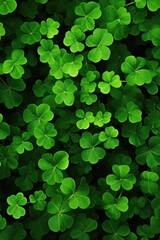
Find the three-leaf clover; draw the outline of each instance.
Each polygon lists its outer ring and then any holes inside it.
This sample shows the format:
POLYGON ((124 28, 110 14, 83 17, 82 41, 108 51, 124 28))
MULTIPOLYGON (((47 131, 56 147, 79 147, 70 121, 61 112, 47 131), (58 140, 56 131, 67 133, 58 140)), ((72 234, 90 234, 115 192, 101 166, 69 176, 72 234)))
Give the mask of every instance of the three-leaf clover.
POLYGON ((68 169, 67 168, 69 164, 69 157, 68 153, 62 150, 60 150, 53 155, 49 153, 47 153, 43 154, 41 159, 38 161, 38 165, 40 169, 44 171, 44 172, 42 175, 42 179, 50 185, 54 185, 57 181, 57 183, 61 183, 62 179, 63 179, 63 175, 62 171, 66 169, 68 169))
POLYGON ((129 122, 134 123, 140 122, 142 119, 142 112, 139 108, 134 102, 130 101, 126 104, 127 105, 123 107, 119 107, 115 113, 115 118, 117 118, 120 123, 122 123, 126 121, 128 118, 129 122))
POLYGON ((30 134, 27 132, 25 132, 21 135, 23 136, 14 136, 13 139, 12 145, 14 150, 15 149, 17 153, 22 154, 23 154, 25 150, 29 151, 33 150, 33 145, 32 143, 28 141, 26 141, 30 139, 30 134))
POLYGON ((130 167, 126 165, 113 165, 112 169, 114 173, 115 174, 109 174, 106 178, 106 183, 110 186, 113 191, 118 191, 121 187, 126 190, 131 190, 136 182, 136 180, 135 176, 131 173, 129 173, 130 169, 130 167))
POLYGON ((84 215, 86 214, 80 214, 78 217, 77 221, 76 222, 73 226, 73 230, 71 230, 71 237, 74 239, 89 239, 89 235, 86 233, 88 233, 96 229, 97 228, 97 224, 96 220, 91 219, 93 218, 88 218, 84 215))
POLYGON ((102 142, 99 141, 98 135, 99 135, 98 133, 93 135, 92 134, 88 132, 84 132, 79 142, 81 147, 84 149, 81 154, 82 158, 85 162, 90 162, 91 164, 95 164, 99 161, 97 160, 103 159, 106 153, 104 149, 101 147, 96 146, 98 145, 102 142))
POLYGON ((107 149, 112 149, 116 148, 119 144, 119 140, 117 139, 118 133, 119 133, 117 129, 116 129, 112 126, 108 127, 107 128, 106 126, 105 131, 100 132, 99 135, 99 140, 102 142, 104 142, 104 147, 107 149))
POLYGON ((141 190, 145 193, 154 194, 156 193, 158 189, 158 185, 157 181, 159 180, 159 177, 157 173, 150 171, 143 171, 141 175, 141 179, 140 184, 141 190))
POLYGON ((9 109, 12 109, 13 107, 17 107, 22 103, 23 99, 23 97, 17 92, 19 92, 23 91, 26 87, 26 86, 23 80, 21 79, 18 80, 18 85, 16 80, 12 78, 8 78, 7 81, 5 81, 1 78, 0 77, 1 82, 0 83, 0 100, 1 104, 3 102, 5 106, 9 109))
POLYGON ((56 35, 58 34, 58 30, 57 27, 58 29, 60 25, 59 22, 55 21, 51 18, 47 18, 47 20, 46 21, 42 21, 41 24, 40 29, 40 33, 43 35, 47 35, 47 38, 52 38, 56 35))
POLYGON ((63 81, 60 80, 56 81, 56 82, 52 89, 55 94, 56 94, 55 98, 55 102, 58 104, 60 104, 64 102, 65 105, 69 106, 73 105, 75 99, 74 94, 77 90, 77 88, 74 84, 73 80, 69 79, 67 79, 63 81))
POLYGON ((76 188, 76 184, 74 179, 69 177, 63 179, 61 184, 60 189, 64 195, 68 196, 69 206, 72 209, 77 209, 78 207, 82 209, 86 209, 90 204, 90 199, 87 195, 89 194, 89 187, 84 177, 81 178, 81 181, 78 187, 79 188, 76 188))
POLYGON ((109 48, 107 47, 110 46, 113 42, 113 38, 111 34, 109 33, 107 29, 103 29, 97 28, 93 31, 93 35, 89 35, 86 40, 86 45, 89 47, 94 47, 93 49, 89 51, 88 55, 88 59, 91 61, 96 63, 100 61, 101 60, 108 60, 110 56, 111 53, 109 48))
POLYGON ((37 22, 24 22, 21 26, 20 28, 22 32, 21 40, 23 43, 31 45, 35 43, 40 41, 41 39, 40 28, 40 24, 37 22))
POLYGON ((76 126, 80 129, 85 129, 89 128, 91 122, 92 124, 94 121, 94 117, 92 112, 87 112, 85 113, 82 109, 78 109, 76 112, 76 116, 82 120, 78 120, 76 124, 76 126))
POLYGON ((7 0, 3 1, 5 0, 0 0, 0 14, 2 15, 6 15, 14 11, 17 7, 17 2, 14 0, 7 0))
POLYGON ((15 195, 12 195, 7 198, 7 202, 10 206, 7 209, 7 213, 8 215, 12 215, 15 219, 19 219, 20 217, 25 215, 26 211, 22 206, 26 205, 27 201, 26 197, 24 197, 24 194, 20 192, 15 195))
POLYGON ((81 52, 84 48, 85 47, 83 43, 80 41, 83 41, 85 39, 85 35, 83 31, 78 27, 80 26, 76 26, 76 25, 71 28, 71 31, 67 31, 65 34, 65 38, 64 38, 63 42, 65 46, 69 46, 70 47, 70 51, 74 53, 79 52, 81 52))
POLYGON ((98 111, 95 117, 94 121, 94 125, 99 126, 97 127, 101 127, 110 122, 112 114, 111 113, 106 111, 107 112, 102 113, 102 111, 98 111))
POLYGON ((123 196, 117 199, 110 193, 109 192, 105 192, 103 195, 102 200, 103 198, 103 207, 105 210, 106 215, 110 218, 113 219, 119 219, 121 214, 121 212, 126 212, 128 209, 128 198, 123 196))
POLYGON ((121 80, 120 79, 119 75, 115 75, 114 71, 108 72, 110 71, 105 71, 102 75, 102 79, 105 81, 100 81, 98 85, 98 87, 103 94, 108 94, 110 92, 111 88, 112 87, 116 88, 120 88, 122 84, 121 80))
POLYGON ((59 232, 59 231, 63 232, 68 228, 70 228, 73 224, 74 221, 72 216, 71 216, 67 213, 70 211, 70 207, 68 206, 68 202, 64 200, 62 196, 57 194, 58 195, 54 195, 54 196, 48 204, 47 208, 47 212, 54 215, 52 217, 51 216, 48 222, 49 228, 54 232, 59 232))
POLYGON ((62 70, 65 74, 69 74, 72 77, 76 77, 78 75, 79 71, 82 67, 82 62, 84 58, 83 55, 79 54, 80 55, 75 55, 68 54, 64 55, 64 64, 62 68, 62 70))
POLYGON ((89 2, 82 2, 75 8, 75 12, 77 16, 81 16, 75 20, 75 24, 80 26, 80 27, 84 32, 88 30, 93 30, 95 26, 95 19, 101 18, 100 17, 102 13, 100 9, 100 5, 98 3, 91 1, 89 2))
POLYGON ((47 203, 46 202, 46 194, 41 190, 37 191, 35 191, 33 195, 32 193, 29 197, 29 198, 31 204, 32 202, 35 209, 40 211, 44 210, 45 207, 47 203))
POLYGON ((136 84, 136 85, 141 86, 145 84, 147 84, 151 83, 152 79, 152 75, 151 75, 150 71, 144 68, 142 68, 146 65, 146 61, 144 58, 140 57, 128 56, 126 58, 124 63, 122 63, 121 68, 124 73, 127 74, 126 81, 128 85, 133 86, 136 84))
POLYGON ((24 55, 24 51, 20 49, 14 49, 9 59, 4 61, 3 66, 3 73, 7 74, 9 73, 14 79, 18 79, 21 78, 24 73, 24 70, 22 66, 23 65, 27 63, 27 60, 25 56, 24 55))

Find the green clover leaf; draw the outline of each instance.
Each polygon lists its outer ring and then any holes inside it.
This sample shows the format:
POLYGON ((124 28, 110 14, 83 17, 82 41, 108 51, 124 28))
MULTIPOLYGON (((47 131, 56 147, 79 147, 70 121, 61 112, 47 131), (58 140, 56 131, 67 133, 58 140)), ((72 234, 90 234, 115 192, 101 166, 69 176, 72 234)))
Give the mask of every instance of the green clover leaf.
POLYGON ((32 143, 28 141, 26 141, 30 139, 30 134, 27 132, 25 132, 21 135, 23 136, 14 136, 13 139, 12 145, 16 152, 20 154, 23 154, 25 150, 29 151, 33 150, 33 145, 32 143))
POLYGON ((127 191, 132 189, 134 184, 136 183, 136 179, 134 175, 130 173, 129 174, 130 168, 130 167, 126 165, 113 165, 112 169, 114 173, 115 174, 109 174, 106 178, 106 182, 110 187, 113 191, 118 191, 121 187, 127 191))
POLYGON ((0 22, 0 39, 1 41, 1 37, 5 35, 5 29, 3 25, 4 24, 0 22))
POLYGON ((141 174, 141 179, 140 184, 141 190, 145 193, 153 194, 153 195, 157 192, 158 188, 158 184, 157 182, 159 179, 159 177, 157 173, 150 171, 143 171, 141 174))
POLYGON ((98 3, 91 1, 86 3, 85 2, 81 2, 75 9, 75 12, 77 16, 81 16, 75 20, 75 24, 78 25, 79 25, 83 32, 87 31, 88 30, 93 30, 95 26, 95 19, 101 18, 100 17, 102 13, 100 9, 100 5, 98 3))
MULTIPOLYGON (((127 238, 123 238, 129 235, 130 231, 129 227, 126 225, 120 225, 118 220, 114 220, 110 219, 112 220, 105 220, 102 225, 103 230, 107 233, 109 233, 109 235, 105 235, 105 236, 103 240, 118 240, 129 239, 127 238)), ((136 240, 136 238, 128 238, 131 240, 136 240)))
POLYGON ((89 51, 88 55, 88 59, 91 61, 96 63, 100 61, 101 60, 108 60, 110 56, 111 53, 109 48, 107 47, 110 46, 113 42, 113 38, 111 34, 110 33, 109 34, 107 29, 103 29, 97 28, 93 31, 93 35, 88 36, 86 40, 86 45, 89 47, 94 47, 93 49, 89 51))
POLYGON ((51 18, 47 18, 47 20, 46 21, 42 21, 41 24, 40 29, 40 33, 43 35, 47 35, 47 38, 52 38, 56 35, 58 34, 58 29, 60 26, 59 22, 55 21, 51 18))
POLYGON ((73 225, 74 219, 73 221, 73 217, 68 214, 66 214, 70 211, 70 207, 68 206, 68 202, 63 200, 62 196, 60 195, 54 195, 54 196, 48 204, 47 208, 47 212, 51 214, 53 214, 53 216, 49 219, 48 224, 51 231, 55 232, 59 232, 59 231, 63 232, 68 228, 69 228, 73 225))
POLYGON ((94 121, 94 125, 99 127, 103 127, 103 126, 111 121, 111 116, 113 115, 109 112, 106 112, 102 113, 102 111, 98 111, 95 117, 94 121))
POLYGON ((19 174, 20 176, 16 178, 15 182, 16 186, 20 188, 22 190, 20 191, 25 191, 33 189, 34 183, 37 183, 38 181, 38 172, 36 168, 36 164, 32 161, 31 161, 27 163, 27 165, 20 167, 19 174))
POLYGON ((7 213, 8 215, 12 215, 15 219, 19 219, 20 217, 25 215, 26 211, 22 206, 26 205, 27 201, 27 199, 25 198, 23 193, 20 192, 15 195, 12 195, 7 198, 7 203, 10 205, 7 209, 7 213))
POLYGON ((2 122, 3 120, 3 116, 4 115, 0 114, 0 140, 2 140, 6 138, 6 137, 10 135, 10 127, 6 122, 2 122))
POLYGON ((124 63, 122 63, 121 68, 124 73, 127 74, 126 81, 128 85, 133 86, 136 84, 136 85, 141 86, 145 84, 147 84, 151 83, 152 79, 152 76, 149 70, 142 68, 146 65, 146 61, 144 58, 140 57, 128 56, 126 58, 124 63))
POLYGON ((0 236, 1 239, 8 240, 10 239, 15 240, 23 240, 25 239, 27 234, 26 235, 26 231, 23 228, 23 224, 19 222, 16 222, 11 225, 7 225, 3 231, 1 231, 0 236))
POLYGON ((115 220, 120 218, 121 214, 121 212, 126 212, 128 209, 128 199, 127 197, 123 197, 117 198, 119 199, 114 198, 112 194, 108 192, 105 192, 102 197, 103 201, 103 207, 105 210, 106 215, 110 218, 115 220))
POLYGON ((82 67, 82 62, 84 58, 83 55, 75 55, 68 54, 64 55, 64 64, 62 68, 62 70, 65 74, 69 74, 72 77, 76 77, 78 75, 79 71, 82 67))
POLYGON ((52 120, 54 116, 53 112, 50 110, 50 106, 47 104, 43 103, 39 105, 38 106, 34 104, 29 104, 25 110, 24 110, 23 114, 23 118, 26 123, 29 123, 28 128, 31 135, 34 135, 34 130, 40 126, 42 124, 41 129, 43 132, 42 126, 46 124, 48 122, 52 120))
POLYGON ((17 7, 17 2, 14 0, 7 0, 3 1, 5 0, 0 0, 0 14, 2 15, 6 15, 13 12, 17 7))
POLYGON ((110 5, 105 8, 106 11, 105 14, 106 15, 105 24, 108 31, 108 32, 112 34, 115 40, 120 40, 127 37, 129 30, 128 24, 129 25, 131 21, 131 16, 130 12, 127 12, 127 9, 123 7, 117 8, 111 5, 110 5))
POLYGON ((23 97, 17 92, 19 92, 23 91, 26 87, 26 86, 23 80, 21 79, 18 80, 18 85, 16 80, 11 78, 8 78, 6 82, 1 78, 0 77, 1 82, 0 83, 0 100, 1 104, 3 102, 5 106, 9 109, 12 109, 13 107, 17 107, 22 103, 23 99, 23 97))
POLYGON ((76 124, 76 126, 80 129, 85 129, 89 128, 91 122, 92 124, 94 121, 94 117, 92 112, 87 112, 85 113, 82 109, 78 109, 76 112, 76 116, 82 120, 78 120, 76 124))
POLYGON ((90 218, 88 218, 84 215, 86 214, 80 214, 78 217, 78 219, 74 225, 73 226, 73 230, 71 230, 71 237, 74 239, 88 239, 89 237, 89 235, 87 233, 94 231, 97 227, 97 221, 90 218))
POLYGON ((69 157, 68 153, 62 150, 57 152, 53 155, 49 153, 47 153, 43 154, 41 159, 38 161, 38 165, 40 169, 44 171, 44 172, 42 175, 42 179, 50 185, 54 185, 56 182, 61 183, 63 176, 62 170, 68 169, 67 168, 69 164, 69 157))
POLYGON ((61 184, 60 189, 64 195, 68 196, 69 206, 72 209, 77 209, 78 207, 82 209, 87 209, 90 204, 90 200, 88 196, 87 196, 89 193, 89 186, 88 186, 84 177, 81 178, 81 181, 77 189, 76 188, 76 184, 73 178, 68 177, 63 179, 61 184))
POLYGON ((118 88, 120 88, 122 84, 121 80, 120 79, 119 75, 115 75, 114 71, 108 72, 109 71, 105 71, 102 75, 102 79, 104 80, 103 82, 101 81, 99 82, 98 87, 103 94, 107 94, 111 91, 111 87, 118 88))
POLYGON ((64 102, 64 104, 68 106, 72 106, 74 104, 74 100, 75 100, 74 94, 77 90, 77 88, 74 84, 73 80, 69 79, 67 79, 63 81, 58 80, 52 88, 52 91, 56 94, 55 98, 55 102, 58 104, 60 104, 64 102))
POLYGON ((63 42, 65 46, 69 46, 70 47, 70 51, 74 53, 83 51, 85 46, 84 45, 81 41, 83 41, 85 39, 85 35, 81 29, 80 29, 78 25, 77 27, 76 25, 71 28, 71 31, 67 31, 65 34, 65 38, 64 38, 63 42))
POLYGON ((84 132, 79 142, 81 147, 86 150, 83 150, 81 155, 83 160, 83 161, 88 162, 92 163, 90 164, 95 164, 101 159, 103 159, 106 153, 104 149, 100 147, 96 147, 102 142, 100 142, 98 137, 99 135, 98 133, 93 135, 92 134, 88 132, 84 132))
POLYGON ((108 127, 107 128, 106 126, 105 131, 100 132, 99 136, 99 140, 102 142, 104 142, 104 147, 107 149, 112 149, 116 148, 119 144, 119 140, 117 138, 118 134, 118 130, 116 129, 112 126, 108 127))
POLYGON ((125 122, 128 118, 129 122, 134 123, 140 122, 142 119, 142 112, 139 108, 134 102, 130 101, 129 101, 125 107, 122 107, 118 108, 118 109, 115 113, 115 118, 121 123, 125 122))
POLYGON ((4 229, 6 226, 6 222, 7 224, 5 217, 4 219, 0 213, 0 231, 4 229))
POLYGON ((27 63, 27 60, 25 56, 24 55, 24 51, 20 49, 14 49, 9 59, 4 61, 3 66, 3 73, 8 74, 8 73, 10 74, 12 78, 17 79, 21 78, 24 73, 24 70, 22 66, 20 65, 23 65, 27 63))
POLYGON ((47 203, 46 202, 46 194, 41 190, 37 191, 35 191, 33 195, 32 193, 29 197, 30 202, 34 204, 33 205, 36 210, 43 211, 47 203))
POLYGON ((60 50, 58 45, 53 44, 53 41, 51 40, 42 39, 40 42, 41 46, 38 47, 38 53, 40 56, 40 61, 43 63, 54 64, 55 60, 55 57, 58 55, 60 55, 60 50))
POLYGON ((138 226, 136 231, 139 236, 141 236, 141 239, 144 240, 153 238, 155 235, 152 231, 151 227, 146 224, 142 225, 140 225, 138 226))
POLYGON ((21 26, 20 28, 22 32, 21 41, 26 44, 32 45, 37 42, 40 42, 41 38, 40 29, 40 24, 38 22, 34 22, 34 21, 32 22, 24 22, 21 26))
POLYGON ((142 9, 140 8, 144 8, 147 4, 147 8, 151 11, 154 12, 158 10, 160 8, 160 4, 159 1, 155 0, 135 0, 136 3, 136 7, 142 9))

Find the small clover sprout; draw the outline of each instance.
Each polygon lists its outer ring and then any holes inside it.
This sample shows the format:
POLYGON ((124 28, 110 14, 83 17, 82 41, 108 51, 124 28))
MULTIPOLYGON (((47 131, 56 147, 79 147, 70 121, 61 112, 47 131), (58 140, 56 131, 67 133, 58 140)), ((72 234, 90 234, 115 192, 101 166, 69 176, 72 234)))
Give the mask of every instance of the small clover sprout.
POLYGON ((85 113, 82 109, 78 109, 76 112, 76 116, 81 119, 77 121, 76 126, 80 129, 88 129, 90 125, 90 123, 93 123, 94 121, 94 117, 92 112, 87 112, 85 113))
POLYGON ((27 199, 25 198, 23 193, 20 192, 15 195, 12 195, 7 198, 7 203, 10 205, 7 209, 7 214, 12 215, 15 219, 19 219, 21 217, 25 215, 26 211, 22 206, 26 205, 27 201, 27 199))

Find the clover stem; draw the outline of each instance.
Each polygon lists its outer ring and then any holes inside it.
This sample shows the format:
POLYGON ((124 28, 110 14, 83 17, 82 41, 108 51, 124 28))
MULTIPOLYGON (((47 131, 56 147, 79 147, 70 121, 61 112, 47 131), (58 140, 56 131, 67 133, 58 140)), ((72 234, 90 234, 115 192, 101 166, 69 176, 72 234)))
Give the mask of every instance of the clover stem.
POLYGON ((118 200, 120 198, 123 192, 123 189, 122 189, 118 197, 118 200))
POLYGON ((132 5, 136 2, 134 1, 132 2, 131 2, 125 5, 125 7, 132 5))

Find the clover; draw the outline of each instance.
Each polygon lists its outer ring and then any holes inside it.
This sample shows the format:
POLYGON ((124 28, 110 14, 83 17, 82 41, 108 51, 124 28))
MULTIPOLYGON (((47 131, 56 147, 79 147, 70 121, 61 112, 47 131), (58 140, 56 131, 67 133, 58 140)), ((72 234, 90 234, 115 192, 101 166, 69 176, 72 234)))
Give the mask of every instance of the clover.
POLYGON ((47 20, 46 21, 42 21, 41 24, 40 29, 40 33, 43 35, 47 35, 47 39, 48 37, 49 39, 54 37, 54 36, 58 34, 58 32, 59 32, 57 28, 59 28, 60 25, 59 22, 55 21, 51 18, 47 18, 47 20))
POLYGON ((25 22, 22 24, 20 30, 21 28, 22 33, 21 40, 23 43, 31 45, 37 42, 40 42, 41 38, 40 29, 40 24, 37 24, 39 23, 32 21, 34 22, 25 22))

